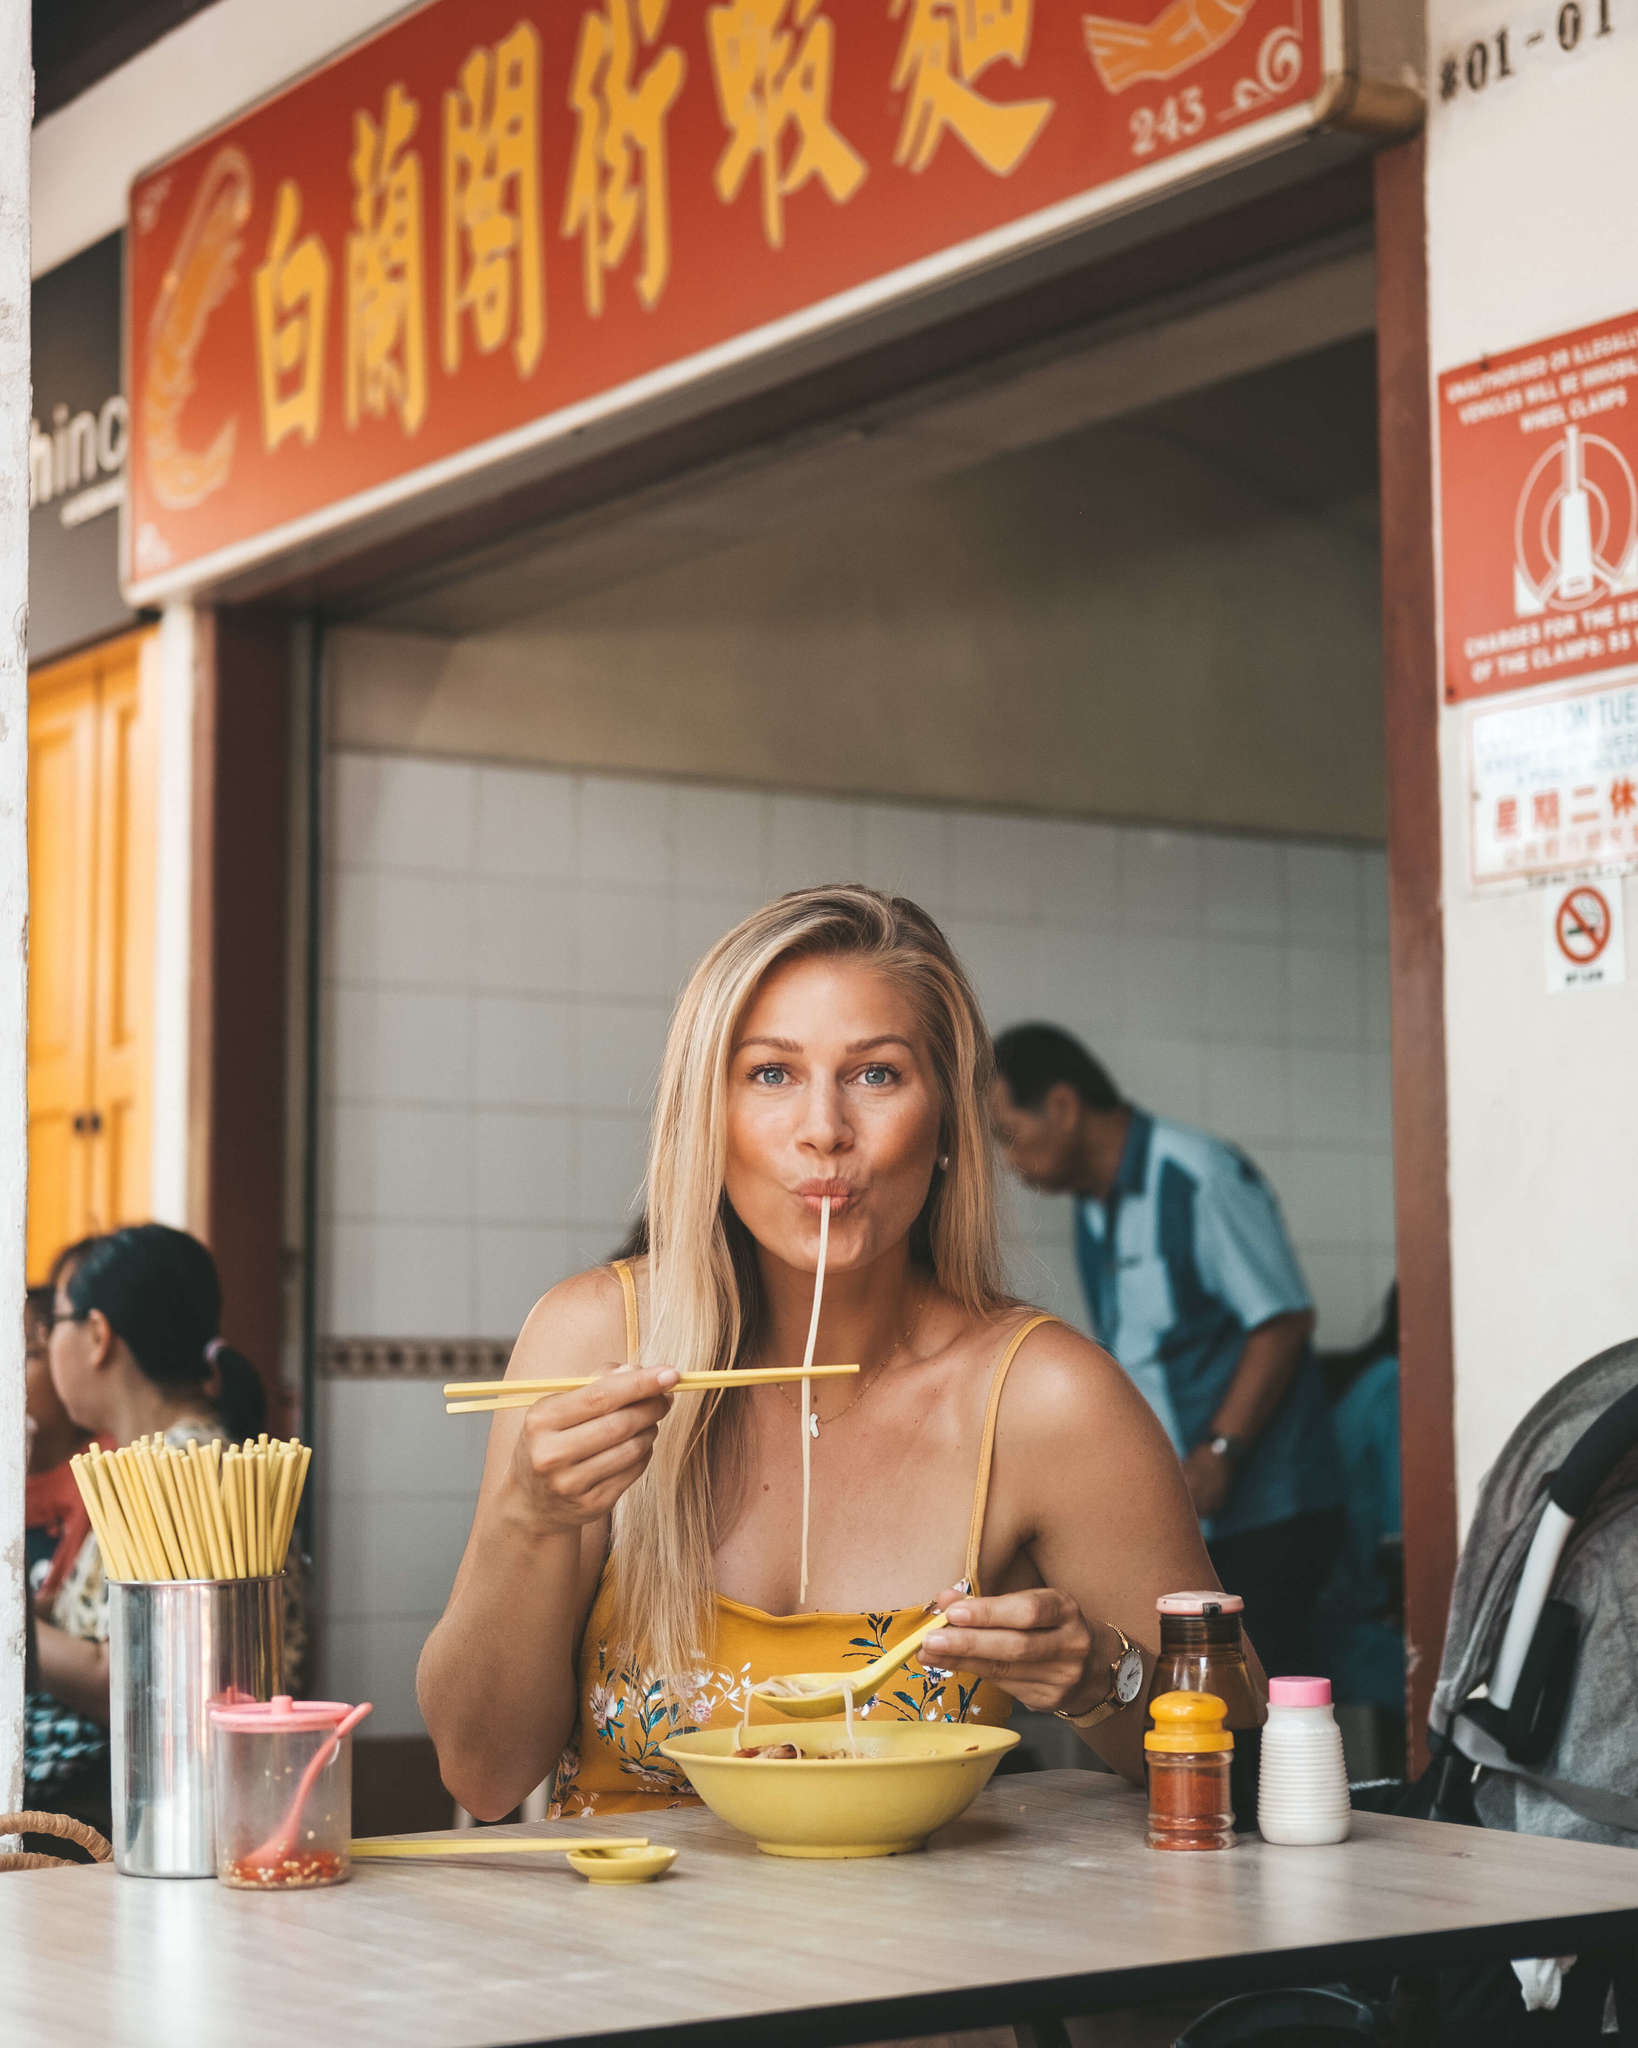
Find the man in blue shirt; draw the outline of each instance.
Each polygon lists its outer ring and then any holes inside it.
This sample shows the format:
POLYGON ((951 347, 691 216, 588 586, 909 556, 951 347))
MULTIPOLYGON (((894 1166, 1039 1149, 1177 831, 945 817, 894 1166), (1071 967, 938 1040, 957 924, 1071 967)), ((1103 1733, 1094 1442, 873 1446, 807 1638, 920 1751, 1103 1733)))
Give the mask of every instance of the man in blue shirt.
POLYGON ((1173 1439, 1222 1584, 1245 1599, 1247 1627, 1270 1674, 1297 1675, 1314 1669, 1311 1626, 1316 1601, 1343 1534, 1341 1473, 1324 1388, 1312 1355, 1313 1307, 1272 1191, 1246 1156, 1220 1139, 1157 1118, 1122 1099, 1106 1071, 1077 1040, 1052 1025, 1027 1023, 1005 1031, 997 1042, 996 1125, 1010 1164, 1029 1185, 1074 1197, 1077 1257, 1095 1335, 1138 1383, 1173 1439))

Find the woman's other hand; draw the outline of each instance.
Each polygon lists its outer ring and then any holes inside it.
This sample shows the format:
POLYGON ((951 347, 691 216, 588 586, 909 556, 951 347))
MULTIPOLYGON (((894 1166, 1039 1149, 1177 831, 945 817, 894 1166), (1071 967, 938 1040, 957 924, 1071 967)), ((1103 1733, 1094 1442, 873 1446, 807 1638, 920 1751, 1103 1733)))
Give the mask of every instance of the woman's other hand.
POLYGON ((513 1453, 511 1475, 517 1494, 540 1529, 551 1534, 572 1531, 604 1517, 647 1467, 678 1376, 675 1370, 611 1366, 593 1385, 538 1400, 525 1413, 513 1453))
POLYGON ((950 1624, 927 1637, 920 1653, 924 1662, 993 1679, 1030 1710, 1086 1712, 1103 1696, 1107 1674, 1101 1668, 1094 1682, 1089 1682, 1088 1663, 1093 1647, 1092 1631, 1074 1599, 1052 1588, 1034 1588, 986 1598, 964 1595, 950 1588, 936 1602, 950 1624))

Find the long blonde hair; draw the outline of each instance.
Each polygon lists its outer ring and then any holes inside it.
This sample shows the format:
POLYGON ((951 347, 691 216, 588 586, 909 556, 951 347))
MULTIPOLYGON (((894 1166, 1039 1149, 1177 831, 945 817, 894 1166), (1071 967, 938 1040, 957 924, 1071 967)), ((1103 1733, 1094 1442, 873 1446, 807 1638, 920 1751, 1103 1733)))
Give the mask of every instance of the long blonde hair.
MULTIPOLYGON (((892 979, 912 1002, 926 1036, 941 1107, 940 1167, 911 1235, 911 1255, 960 1307, 978 1317, 1005 1305, 987 1095, 993 1068, 990 1039, 971 985, 939 927, 917 904, 855 884, 795 891, 754 913, 716 943, 694 971, 676 1006, 662 1063, 647 1174, 650 1312, 643 1340, 644 1359, 684 1370, 731 1369, 753 1354, 762 1332, 761 1282, 755 1244, 726 1199, 726 1091, 733 1041, 752 997, 775 964, 797 957, 852 957, 892 979)), ((683 1688, 697 1670, 709 1632, 712 1553, 744 1480, 747 1436, 743 1403, 714 1393, 677 1403, 660 1430, 650 1468, 616 1505, 611 1560, 610 1639, 635 1655, 641 1667, 683 1688)))

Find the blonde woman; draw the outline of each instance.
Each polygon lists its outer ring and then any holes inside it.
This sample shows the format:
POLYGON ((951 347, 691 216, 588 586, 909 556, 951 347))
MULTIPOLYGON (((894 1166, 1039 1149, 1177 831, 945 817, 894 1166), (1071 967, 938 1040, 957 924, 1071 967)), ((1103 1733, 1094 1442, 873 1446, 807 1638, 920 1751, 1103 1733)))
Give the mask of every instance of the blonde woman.
POLYGON ((916 905, 855 886, 787 895, 744 921, 702 960, 677 1005, 662 1068, 648 1172, 649 1254, 557 1285, 531 1312, 508 1369, 515 1377, 597 1373, 596 1385, 495 1419, 472 1532, 448 1605, 420 1658, 419 1696, 449 1790, 478 1817, 500 1818, 555 1769, 561 1810, 579 1814, 638 1811, 689 1796, 659 1744, 683 1729, 738 1721, 754 1678, 869 1661, 937 1596, 951 1620, 869 1714, 1004 1722, 1014 1701, 1066 1715, 1111 1764, 1136 1780, 1142 1768, 1137 1646, 1152 1641, 1157 1595, 1214 1582, 1175 1456, 1144 1400, 1104 1351, 1003 1291, 988 1110, 990 1045, 973 992, 940 930, 916 905), (810 1586, 799 1601, 801 1441, 796 1389, 775 1384, 671 1401, 677 1371, 799 1362, 805 1345, 824 1196, 833 1205, 818 1359, 861 1362, 858 1379, 815 1382, 810 1586))

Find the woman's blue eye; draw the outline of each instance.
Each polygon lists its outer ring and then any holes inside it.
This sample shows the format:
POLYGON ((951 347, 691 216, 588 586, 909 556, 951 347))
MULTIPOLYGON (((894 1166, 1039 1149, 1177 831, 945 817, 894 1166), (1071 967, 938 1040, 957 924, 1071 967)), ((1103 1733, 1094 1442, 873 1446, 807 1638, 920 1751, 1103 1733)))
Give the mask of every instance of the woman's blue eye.
POLYGON ((891 1066, 883 1063, 873 1063, 862 1070, 861 1078, 871 1087, 889 1085, 899 1078, 897 1070, 891 1066))
POLYGON ((781 1066, 773 1064, 759 1066, 751 1071, 750 1078, 754 1083, 768 1084, 770 1077, 777 1082, 782 1082, 786 1077, 786 1070, 781 1066))

